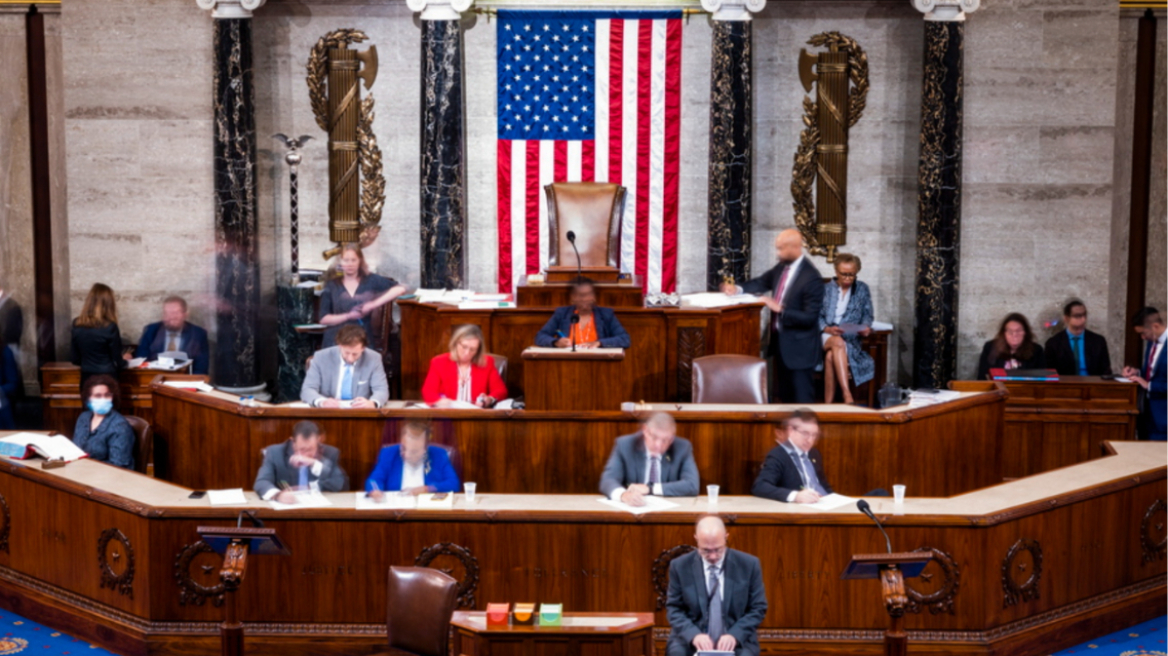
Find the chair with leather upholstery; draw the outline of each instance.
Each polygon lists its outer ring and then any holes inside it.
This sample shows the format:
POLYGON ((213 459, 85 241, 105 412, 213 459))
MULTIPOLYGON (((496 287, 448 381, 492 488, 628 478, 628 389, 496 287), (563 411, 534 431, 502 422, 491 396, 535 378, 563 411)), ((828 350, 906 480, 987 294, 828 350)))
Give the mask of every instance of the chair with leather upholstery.
POLYGON ((507 357, 499 354, 491 353, 486 354, 493 359, 496 368, 501 378, 506 379, 508 361, 507 357))
POLYGON ((421 656, 446 656, 448 652, 448 638, 450 622, 457 603, 459 581, 442 572, 428 568, 394 566, 389 569, 387 600, 387 635, 390 648, 421 656))
POLYGON ((153 451, 153 437, 150 423, 139 417, 131 415, 124 415, 125 419, 135 434, 134 457, 135 471, 145 474, 149 471, 147 466, 151 463, 153 451))
POLYGON ((768 403, 766 361, 761 358, 745 355, 713 355, 694 359, 692 363, 692 402, 697 403, 762 404, 768 403))
POLYGON ((621 236, 621 226, 626 194, 625 187, 612 183, 582 182, 561 182, 544 186, 548 207, 549 271, 555 268, 570 269, 574 272, 576 267, 575 252, 566 235, 571 230, 576 234, 576 246, 580 254, 580 265, 585 268, 618 268, 621 236))

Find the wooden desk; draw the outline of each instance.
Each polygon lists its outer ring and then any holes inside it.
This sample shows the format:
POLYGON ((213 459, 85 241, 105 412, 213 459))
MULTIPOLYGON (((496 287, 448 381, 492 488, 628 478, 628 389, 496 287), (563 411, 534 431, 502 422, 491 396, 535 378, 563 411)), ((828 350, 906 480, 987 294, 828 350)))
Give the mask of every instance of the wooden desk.
MULTIPOLYGON (((1102 442, 1135 439, 1138 385, 1094 377, 1064 376, 1057 382, 1002 381, 1009 393, 1006 405, 1004 442, 1003 473, 1007 478, 1017 478, 1081 462, 1102 456, 1102 442)), ((965 389, 966 382, 956 381, 950 384, 953 389, 965 389)))
MULTIPOLYGON (((530 285, 521 280, 516 287, 515 304, 521 308, 530 307, 553 308, 571 304, 570 297, 571 283, 546 283, 542 285, 530 285)), ((631 284, 622 284, 618 282, 593 282, 598 305, 613 308, 644 307, 644 297, 640 276, 635 276, 631 284)))
MULTIPOLYGON (((595 494, 615 437, 637 431, 640 419, 652 411, 668 411, 678 422, 678 434, 690 440, 702 482, 721 484, 722 494, 748 494, 766 453, 775 446, 773 425, 799 406, 767 405, 659 405, 637 410, 588 413, 490 410, 409 410, 396 401, 379 410, 332 410, 266 405, 241 408, 235 396, 217 393, 207 394, 161 386, 162 376, 155 384, 155 471, 158 476, 199 490, 250 486, 261 463, 260 449, 288 438, 296 421, 311 418, 326 432, 328 442, 341 450, 341 464, 355 485, 361 484, 373 468, 388 423, 391 440, 397 441, 396 424, 407 418, 433 418, 436 442, 455 446, 461 463, 462 481, 475 481, 483 493, 595 494)), ((820 413, 823 455, 828 479, 840 493, 854 495, 900 483, 913 495, 944 496, 1001 482, 1000 441, 1005 393, 997 383, 979 383, 986 390, 946 404, 916 409, 902 406, 879 412, 852 406, 812 406, 820 413)))
MULTIPOLYGON (((42 396, 44 400, 44 428, 72 437, 77 419, 83 409, 80 393, 80 369, 75 365, 65 362, 52 362, 41 366, 42 396)), ((124 415, 134 415, 153 423, 154 415, 150 385, 152 380, 161 373, 170 373, 151 369, 121 369, 117 377, 121 394, 117 410, 124 415)), ((184 369, 189 370, 189 363, 184 369)))
POLYGON ((556 627, 517 625, 504 628, 486 628, 485 612, 456 611, 452 621, 454 656, 525 656, 533 654, 561 654, 565 656, 581 656, 589 654, 603 654, 607 656, 654 656, 653 641, 654 615, 650 613, 563 613, 564 626, 556 627), (601 622, 607 620, 625 622, 614 625, 608 624, 590 625, 590 621, 601 622))
MULTIPOLYGON (((632 345, 626 352, 626 365, 638 374, 637 387, 644 390, 646 402, 690 399, 692 379, 692 359, 703 356, 723 353, 757 355, 760 351, 760 303, 711 310, 682 308, 616 308, 617 317, 630 336, 632 345)), ((535 336, 551 316, 553 307, 463 310, 447 305, 420 304, 415 301, 404 301, 400 304, 402 324, 402 399, 418 399, 431 358, 446 351, 452 327, 468 322, 482 327, 489 351, 508 357, 506 383, 511 396, 522 396, 524 383, 522 351, 534 344, 535 336)))
POLYGON ((524 387, 527 391, 525 398, 526 407, 532 410, 599 411, 617 410, 625 400, 632 398, 645 398, 645 390, 639 387, 636 372, 630 370, 625 361, 625 351, 609 349, 597 350, 536 349, 530 348, 522 352, 524 363, 524 387))
MULTIPOLYGON (((275 512, 250 493, 247 507, 283 538, 292 556, 252 560, 239 597, 240 619, 247 624, 248 653, 317 656, 366 654, 384 649, 386 573, 390 565, 426 565, 450 570, 463 584, 465 610, 483 610, 488 600, 561 601, 568 612, 599 613, 615 610, 654 614, 659 650, 668 628, 662 605, 669 561, 692 545, 693 523, 706 509, 705 499, 680 499, 673 510, 636 517, 599 504, 597 496, 495 495, 488 491, 470 508, 459 494, 452 511, 354 510, 355 495, 330 495, 334 507, 275 512)), ((890 499, 870 499, 898 551, 931 549, 939 560, 928 567, 928 580, 913 580, 906 624, 914 654, 1038 655, 1162 615, 1165 587, 1164 494, 1168 458, 1162 445, 1121 441, 1113 456, 949 498, 909 498, 896 513, 890 499)), ((33 462, 0 460, 0 606, 123 654, 217 655, 220 608, 215 605, 219 558, 198 542, 197 526, 235 525, 240 508, 211 508, 206 499, 191 500, 187 489, 89 460, 46 471, 33 462)), ((885 541, 867 519, 849 507, 826 512, 748 497, 721 497, 718 510, 729 523, 733 546, 761 558, 769 608, 759 634, 765 653, 878 654, 887 615, 876 603, 880 585, 838 579, 852 553, 878 553, 885 541)))

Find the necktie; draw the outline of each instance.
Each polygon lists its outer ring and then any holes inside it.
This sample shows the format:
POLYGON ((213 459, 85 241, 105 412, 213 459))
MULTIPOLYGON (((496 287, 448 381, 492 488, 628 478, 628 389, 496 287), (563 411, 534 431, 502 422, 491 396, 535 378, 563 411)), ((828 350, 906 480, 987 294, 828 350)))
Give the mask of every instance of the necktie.
POLYGON ((309 468, 302 465, 299 469, 299 477, 298 486, 302 489, 307 489, 309 482, 309 468))
POLYGON ((801 459, 806 485, 808 488, 813 490, 822 496, 827 495, 826 491, 822 486, 818 478, 814 468, 810 461, 807 453, 802 453, 801 459))
POLYGON ((1154 365, 1154 359, 1158 345, 1158 342, 1153 342, 1148 349, 1148 359, 1146 364, 1144 376, 1145 380, 1150 380, 1152 373, 1152 369, 1154 365))
POLYGON ((1087 375, 1083 350, 1083 335, 1071 337, 1071 341, 1076 361, 1076 365, 1079 375, 1087 375))
POLYGON ((660 460, 658 456, 652 456, 650 460, 650 467, 648 484, 651 490, 658 483, 660 483, 659 460, 660 460))
MULTIPOLYGON (((781 303, 790 271, 793 268, 791 264, 785 265, 785 267, 780 277, 777 289, 774 298, 781 303)), ((773 329, 778 330, 780 326, 779 317, 778 313, 773 313, 772 320, 773 329)))
POLYGON ((346 401, 352 399, 352 376, 353 366, 345 363, 344 367, 344 371, 339 392, 339 399, 346 401))
POLYGON ((168 332, 169 342, 168 340, 167 351, 178 351, 177 339, 177 335, 172 332, 168 332))
POLYGON ((722 601, 719 589, 719 568, 713 566, 709 566, 709 582, 708 586, 709 594, 708 615, 709 619, 707 635, 716 643, 723 633, 723 624, 722 601))

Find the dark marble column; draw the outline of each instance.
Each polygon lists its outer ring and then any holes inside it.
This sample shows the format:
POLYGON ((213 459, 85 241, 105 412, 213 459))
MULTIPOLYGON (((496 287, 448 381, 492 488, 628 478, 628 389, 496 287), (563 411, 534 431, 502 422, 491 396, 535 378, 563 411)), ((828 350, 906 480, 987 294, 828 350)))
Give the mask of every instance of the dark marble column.
POLYGON ((214 152, 217 344, 214 353, 213 381, 215 385, 228 388, 249 388, 260 385, 257 348, 259 301, 259 276, 257 238, 255 161, 256 155, 251 20, 247 18, 215 18, 214 23, 214 152))
POLYGON ((963 20, 942 21, 928 20, 925 24, 925 44, 920 147, 914 352, 914 386, 943 388, 956 377, 960 238, 963 87, 963 20))
POLYGON ((739 283, 750 278, 751 216, 751 106, 752 84, 751 59, 751 24, 749 20, 719 20, 715 17, 713 28, 710 105, 707 286, 711 290, 716 290, 726 277, 731 276, 739 283))
POLYGON ((277 286, 278 327, 278 336, 279 360, 275 396, 277 402, 299 401, 301 385, 305 377, 307 360, 313 353, 313 345, 311 336, 296 332, 295 326, 314 322, 314 294, 312 289, 287 286, 277 286))
POLYGON ((421 116, 421 286, 427 288, 458 288, 464 286, 466 277, 466 209, 462 34, 459 20, 425 20, 421 21, 422 51, 421 116))

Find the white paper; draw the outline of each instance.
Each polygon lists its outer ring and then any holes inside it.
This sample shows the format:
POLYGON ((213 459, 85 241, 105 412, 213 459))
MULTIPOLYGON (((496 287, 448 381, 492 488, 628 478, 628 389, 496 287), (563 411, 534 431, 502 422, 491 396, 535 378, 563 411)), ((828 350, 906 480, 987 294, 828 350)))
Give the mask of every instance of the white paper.
POLYGON ((513 409, 514 405, 514 399, 505 399, 496 403, 493 409, 502 410, 506 410, 513 409))
POLYGON ((458 302, 458 308, 462 310, 485 309, 512 308, 516 307, 515 303, 503 301, 489 301, 467 300, 458 302))
POLYGON ((127 362, 127 368, 136 368, 142 365, 146 361, 146 357, 136 357, 138 358, 133 358, 127 362))
POLYGON ((718 292, 704 292, 682 295, 681 300, 681 307, 688 307, 711 308, 726 307, 741 304, 757 302, 759 298, 751 294, 729 295, 718 292))
POLYGON ((1114 380, 1117 382, 1125 383, 1129 383, 1133 382, 1128 378, 1124 377, 1120 377, 1116 376, 1114 380))
POLYGON ((678 504, 668 501, 663 498, 658 496, 649 495, 643 497, 645 505, 637 507, 609 499, 599 499, 600 502, 615 509, 625 511, 637 515, 666 510, 677 507, 678 504))
POLYGON ((700 650, 696 652, 696 656, 734 656, 734 651, 706 650, 700 650))
MULTIPOLYGON (((620 354, 624 352, 624 348, 615 347, 581 348, 578 346, 576 352, 611 354, 620 354)), ((525 352, 538 353, 554 353, 561 354, 567 352, 571 352, 570 348, 546 347, 530 346, 525 349, 525 352)))
POLYGON ((958 399, 961 395, 959 391, 945 390, 939 390, 934 393, 911 392, 909 396, 908 404, 910 408, 917 408, 946 402, 958 399))
POLYGON ((330 507, 333 505, 324 495, 318 492, 308 491, 295 491, 294 495, 296 499, 296 503, 288 504, 282 503, 274 500, 275 498, 269 501, 270 506, 275 510, 287 510, 313 508, 330 507))
POLYGON ((357 510, 413 509, 417 507, 417 500, 415 496, 411 495, 405 495, 394 492, 386 493, 381 501, 377 501, 367 497, 365 492, 358 492, 354 494, 356 499, 355 506, 357 510))
POLYGON ((635 622, 637 618, 614 616, 572 616, 561 618, 561 627, 574 627, 613 628, 626 625, 635 622))
POLYGON ((803 504, 807 507, 819 510, 830 510, 846 506, 850 504, 854 505, 858 500, 855 498, 833 493, 825 496, 821 497, 819 501, 813 504, 803 504))
POLYGON ((858 335, 866 326, 859 324, 845 323, 838 326, 843 332, 844 335, 858 335))
POLYGON ((211 506, 238 505, 242 505, 248 503, 242 488, 218 490, 208 490, 207 497, 211 506))
POLYGON ((496 301, 507 301, 509 294, 475 294, 472 300, 485 302, 496 301))
POLYGON ((893 330, 894 326, 890 323, 877 321, 872 321, 871 327, 873 331, 889 331, 893 330))
POLYGON ((290 402, 292 403, 283 404, 282 407, 291 408, 303 409, 312 407, 310 404, 302 402, 290 402))
POLYGON ((48 460, 62 460, 70 462, 87 457, 86 453, 78 447, 68 438, 62 435, 49 435, 26 432, 22 432, 0 439, 0 442, 18 445, 26 448, 31 447, 36 454, 48 460))
POLYGON ((201 392, 211 392, 215 389, 210 385, 204 382, 198 381, 164 381, 162 385, 169 387, 184 389, 194 389, 201 392))
POLYGON ((457 304, 474 297, 474 292, 469 290, 418 289, 415 292, 416 301, 423 303, 442 303, 457 304))

